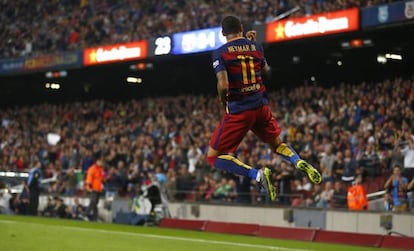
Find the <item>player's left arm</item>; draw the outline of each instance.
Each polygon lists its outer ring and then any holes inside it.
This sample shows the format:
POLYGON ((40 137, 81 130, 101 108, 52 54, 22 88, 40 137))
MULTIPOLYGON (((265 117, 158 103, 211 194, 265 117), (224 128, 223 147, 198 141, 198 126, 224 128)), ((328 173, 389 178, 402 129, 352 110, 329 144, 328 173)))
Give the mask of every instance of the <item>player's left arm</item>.
POLYGON ((250 30, 246 32, 245 35, 247 39, 252 41, 256 41, 256 31, 254 30, 250 30))
MULTIPOLYGON (((262 74, 267 77, 269 77, 271 68, 270 67, 267 62, 265 58, 264 57, 262 68, 262 74)), ((246 38, 251 41, 256 41, 256 31, 254 30, 250 30, 245 33, 246 38)), ((263 51, 263 48, 260 49, 263 51)))
POLYGON ((228 76, 226 71, 224 70, 216 73, 217 81, 217 88, 218 96, 220 103, 224 106, 226 106, 227 102, 227 96, 229 85, 228 76))
POLYGON ((261 72, 263 77, 266 82, 270 82, 272 74, 271 72, 271 68, 268 64, 266 60, 264 58, 264 61, 262 65, 262 69, 261 72))

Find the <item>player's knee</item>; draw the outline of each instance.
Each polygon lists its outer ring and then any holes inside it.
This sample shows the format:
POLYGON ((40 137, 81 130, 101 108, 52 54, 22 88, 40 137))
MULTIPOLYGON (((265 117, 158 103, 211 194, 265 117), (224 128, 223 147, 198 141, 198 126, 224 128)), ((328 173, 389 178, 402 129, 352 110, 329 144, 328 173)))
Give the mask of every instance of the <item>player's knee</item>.
POLYGON ((281 139, 279 138, 281 137, 278 137, 276 138, 270 142, 268 144, 269 147, 275 152, 277 148, 278 147, 283 143, 281 139))
POLYGON ((217 158, 217 156, 215 155, 211 156, 207 156, 207 162, 208 162, 210 166, 214 166, 214 163, 217 158))

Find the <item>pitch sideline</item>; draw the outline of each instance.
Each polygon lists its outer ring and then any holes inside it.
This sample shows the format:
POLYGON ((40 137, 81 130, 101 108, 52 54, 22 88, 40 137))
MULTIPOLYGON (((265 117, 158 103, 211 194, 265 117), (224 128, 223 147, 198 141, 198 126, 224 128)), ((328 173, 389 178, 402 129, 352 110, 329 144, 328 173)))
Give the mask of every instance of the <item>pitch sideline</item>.
MULTIPOLYGON (((123 235, 135 236, 149 238, 158 239, 173 240, 191 242, 201 243, 205 243, 219 245, 235 246, 240 247, 255 248, 269 250, 292 251, 311 251, 306 249, 296 249, 290 248, 260 245, 255 244, 241 243, 237 243, 222 241, 218 241, 202 239, 194 238, 177 237, 160 235, 148 234, 137 233, 118 231, 113 230, 93 229, 77 227, 63 226, 58 227, 70 230, 89 232, 95 232, 116 234, 123 235)), ((27 225, 27 224, 47 226, 55 227, 54 225, 50 225, 38 223, 14 221, 8 220, 0 220, 0 223, 15 224, 23 223, 27 225)))

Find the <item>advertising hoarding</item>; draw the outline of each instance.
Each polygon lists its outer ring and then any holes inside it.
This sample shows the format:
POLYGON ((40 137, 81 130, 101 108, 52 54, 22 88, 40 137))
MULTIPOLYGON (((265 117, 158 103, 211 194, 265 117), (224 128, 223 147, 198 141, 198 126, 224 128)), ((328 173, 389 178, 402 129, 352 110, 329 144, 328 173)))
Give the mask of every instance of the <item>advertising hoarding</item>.
POLYGON ((357 8, 352 8, 352 9, 320 14, 307 17, 293 18, 272 22, 266 25, 266 43, 281 42, 291 40, 317 36, 321 36, 338 33, 353 31, 359 30, 359 13, 357 8))
POLYGON ((119 44, 107 45, 92 48, 88 48, 84 49, 83 58, 83 62, 85 66, 100 64, 127 61, 139 59, 143 59, 147 57, 147 49, 148 45, 146 39, 141 41, 133 42, 119 44))

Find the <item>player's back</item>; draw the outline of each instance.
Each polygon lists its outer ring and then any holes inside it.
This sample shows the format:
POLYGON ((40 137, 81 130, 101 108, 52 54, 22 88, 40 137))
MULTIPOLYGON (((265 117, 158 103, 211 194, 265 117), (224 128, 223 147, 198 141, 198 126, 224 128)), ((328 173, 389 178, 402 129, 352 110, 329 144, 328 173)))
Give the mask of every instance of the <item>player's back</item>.
POLYGON ((228 103, 229 113, 237 113, 242 111, 256 108, 265 104, 268 102, 264 95, 266 87, 263 85, 262 70, 265 64, 265 60, 262 46, 253 41, 248 40, 244 38, 233 40, 223 45, 213 53, 213 66, 215 69, 216 73, 222 70, 226 70, 227 72, 229 83, 228 103))

